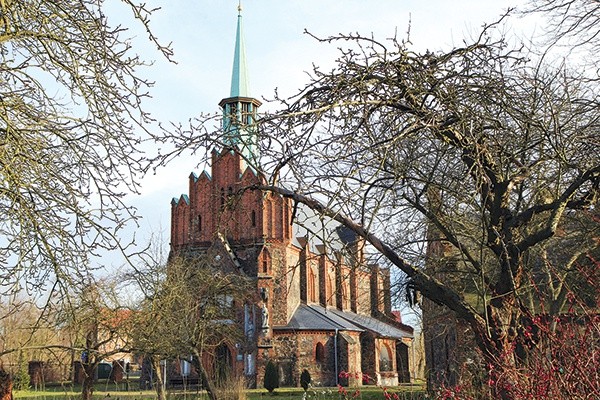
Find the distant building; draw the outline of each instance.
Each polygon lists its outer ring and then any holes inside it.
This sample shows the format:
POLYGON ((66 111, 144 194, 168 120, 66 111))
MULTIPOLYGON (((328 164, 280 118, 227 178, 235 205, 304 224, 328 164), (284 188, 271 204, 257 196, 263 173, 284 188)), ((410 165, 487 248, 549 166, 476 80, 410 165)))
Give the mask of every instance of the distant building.
POLYGON ((280 369, 281 385, 297 386, 303 369, 309 370, 313 381, 323 385, 358 384, 370 377, 370 383, 392 385, 409 380, 409 347, 413 338, 412 328, 404 324, 392 313, 389 270, 365 263, 363 244, 353 233, 340 227, 333 230, 334 241, 324 244, 313 240, 304 234, 298 238, 296 232, 302 231, 293 222, 293 206, 290 201, 276 194, 249 190, 233 200, 240 189, 263 181, 248 164, 258 156, 255 147, 257 139, 252 127, 260 102, 249 94, 242 28, 241 13, 238 20, 232 81, 230 96, 221 101, 226 148, 213 150, 210 174, 206 171, 189 177, 189 194, 172 200, 171 254, 202 253, 218 254, 218 262, 225 268, 237 270, 256 282, 257 302, 245 305, 240 319, 245 339, 242 343, 229 343, 215 350, 214 368, 226 368, 234 374, 245 376, 251 385, 262 385, 266 361, 273 360, 280 369))

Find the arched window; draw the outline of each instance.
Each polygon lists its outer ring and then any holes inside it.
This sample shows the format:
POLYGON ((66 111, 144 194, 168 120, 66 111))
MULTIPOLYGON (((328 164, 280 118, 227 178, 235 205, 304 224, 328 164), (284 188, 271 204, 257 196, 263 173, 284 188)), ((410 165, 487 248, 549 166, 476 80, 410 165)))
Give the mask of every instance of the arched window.
POLYGON ((265 251, 263 253, 261 263, 261 272, 265 274, 266 274, 269 272, 270 260, 270 256, 267 250, 265 248, 265 251))
POLYGON ((202 216, 200 215, 198 215, 197 220, 198 228, 198 232, 202 232, 202 216))
POLYGON ((320 364, 324 362, 325 360, 325 349, 323 344, 319 342, 320 343, 317 343, 315 350, 315 361, 320 364))
POLYGON ((334 304, 334 297, 333 282, 332 278, 329 274, 327 277, 327 288, 326 292, 327 300, 326 298, 327 305, 329 305, 333 306, 334 304))
POLYGON ((379 371, 392 371, 392 359, 391 352, 388 346, 384 344, 382 344, 380 348, 379 357, 379 371))
POLYGON ((255 227, 256 225, 256 212, 253 210, 251 213, 251 223, 252 227, 255 227))
POLYGON ((312 269, 313 268, 309 268, 308 285, 308 293, 309 301, 312 302, 316 302, 316 294, 315 279, 315 275, 312 269))
POLYGON ((349 309, 350 307, 350 286, 348 281, 349 280, 344 278, 341 285, 343 307, 343 309, 349 309))
POLYGON ((290 219, 289 201, 284 201, 284 213, 285 211, 284 218, 284 225, 285 237, 290 237, 290 227, 292 223, 290 219))

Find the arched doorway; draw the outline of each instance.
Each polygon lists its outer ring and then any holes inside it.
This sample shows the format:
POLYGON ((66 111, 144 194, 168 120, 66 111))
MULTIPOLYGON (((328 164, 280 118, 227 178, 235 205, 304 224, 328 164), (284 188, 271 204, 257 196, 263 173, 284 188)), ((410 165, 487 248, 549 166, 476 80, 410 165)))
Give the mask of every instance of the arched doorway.
POLYGON ((223 382, 227 380, 231 375, 233 368, 233 359, 229 347, 225 344, 221 344, 216 348, 215 353, 215 380, 218 382, 223 382))
POLYGON ((404 383, 410 382, 409 363, 409 357, 408 346, 402 342, 398 341, 396 344, 396 353, 397 369, 399 382, 404 383))

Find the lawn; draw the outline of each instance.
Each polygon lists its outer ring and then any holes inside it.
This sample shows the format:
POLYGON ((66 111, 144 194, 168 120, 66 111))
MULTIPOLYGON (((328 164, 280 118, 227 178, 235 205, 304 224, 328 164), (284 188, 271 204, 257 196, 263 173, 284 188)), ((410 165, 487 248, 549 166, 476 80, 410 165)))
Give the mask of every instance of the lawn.
MULTIPOLYGON (((246 400, 338 400, 345 397, 336 388, 309 388, 305 398, 303 388, 279 388, 271 395, 264 389, 250 389, 246 391, 246 400)), ((14 400, 48 400, 71 399, 75 400, 80 398, 80 387, 69 385, 48 387, 43 390, 14 391, 14 400)), ((98 400, 108 399, 107 394, 110 394, 110 400, 148 400, 157 398, 155 392, 148 390, 144 391, 134 390, 127 391, 125 385, 103 384, 95 384, 93 399, 98 400)), ((391 388, 387 390, 391 400, 396 400, 395 393, 399 400, 420 400, 425 397, 422 385, 405 385, 397 388, 391 388)), ((347 399, 366 400, 385 399, 382 388, 373 386, 360 387, 360 392, 355 396, 356 388, 344 388, 347 392, 347 399)), ((208 398, 204 391, 195 389, 185 391, 180 390, 168 390, 168 400, 207 400, 208 398)))
MULTIPOLYGON (((385 399, 383 389, 375 386, 364 386, 359 389, 359 393, 355 394, 357 388, 344 388, 346 391, 346 398, 341 394, 337 388, 311 388, 307 391, 306 400, 336 400, 345 398, 349 399, 366 400, 385 399)), ((265 389, 256 389, 247 391, 247 400, 289 400, 293 399, 302 400, 304 393, 303 388, 281 388, 276 390, 274 395, 270 395, 265 389)), ((407 385, 402 387, 390 388, 386 391, 390 396, 390 400, 396 399, 393 394, 397 395, 399 400, 419 400, 423 399, 425 393, 421 385, 407 385)))

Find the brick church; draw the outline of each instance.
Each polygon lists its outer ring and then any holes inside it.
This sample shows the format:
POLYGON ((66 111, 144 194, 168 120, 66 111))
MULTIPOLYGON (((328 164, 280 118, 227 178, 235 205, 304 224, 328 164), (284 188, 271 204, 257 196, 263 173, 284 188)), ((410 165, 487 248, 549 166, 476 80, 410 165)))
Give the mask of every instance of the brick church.
POLYGON ((218 254, 217 258, 224 268, 232 268, 249 277, 256 286, 256 302, 244 305, 240 312, 239 325, 244 334, 242 343, 229 343, 216 350, 218 357, 235 376, 245 376, 250 386, 262 386, 265 364, 270 360, 279 367, 281 386, 298 386, 300 374, 306 369, 310 372, 313 382, 324 386, 369 384, 393 385, 410 380, 412 328, 401 323, 398 313, 392 313, 389 270, 367 263, 363 242, 352 233, 340 227, 329 229, 331 240, 320 241, 297 223, 291 201, 276 194, 249 190, 231 200, 240 189, 263 181, 248 164, 256 157, 256 141, 252 125, 261 102, 250 96, 242 31, 241 12, 238 17, 231 90, 230 95, 219 103, 223 111, 224 148, 213 148, 210 171, 189 175, 189 194, 172 199, 171 224, 171 256, 191 251, 218 254))

